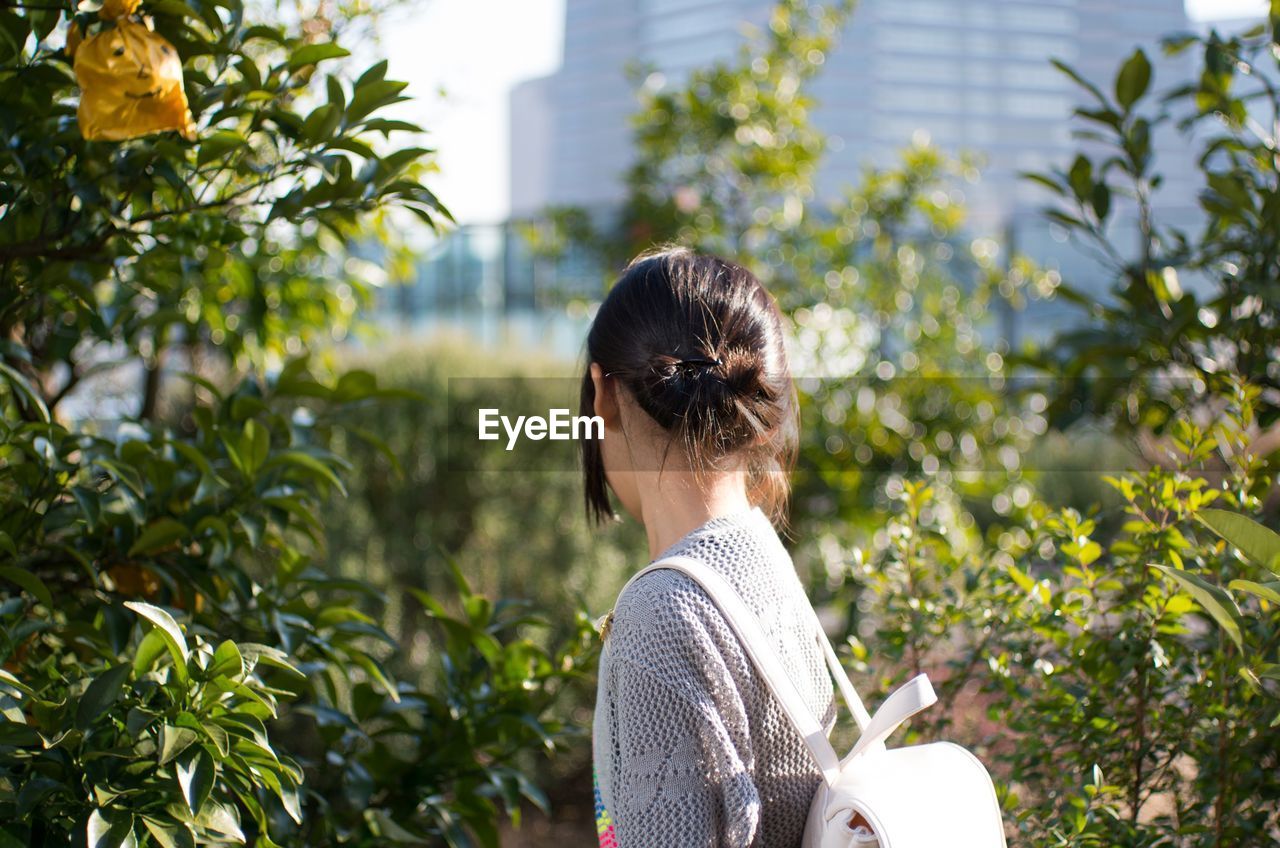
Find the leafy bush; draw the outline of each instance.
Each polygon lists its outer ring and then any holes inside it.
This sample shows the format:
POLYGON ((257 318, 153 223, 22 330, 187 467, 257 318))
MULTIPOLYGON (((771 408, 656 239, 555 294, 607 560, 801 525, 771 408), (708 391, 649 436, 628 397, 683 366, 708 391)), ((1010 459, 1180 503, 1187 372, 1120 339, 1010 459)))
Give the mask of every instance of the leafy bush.
POLYGON ((122 424, 111 438, 69 428, 49 419, 32 390, 25 396, 39 417, 36 424, 5 419, 5 538, 12 561, 0 573, 27 591, 5 602, 4 653, 14 709, 7 717, 16 747, 1 756, 7 790, 0 792, 0 804, 16 804, 12 821, 53 844, 74 841, 73 835, 106 820, 111 834, 161 830, 183 845, 199 834, 200 816, 217 814, 239 834, 238 800, 265 834, 270 805, 299 816, 300 767, 272 745, 262 721, 278 717, 278 695, 291 700, 311 685, 302 668, 335 694, 350 668, 379 669, 346 592, 333 592, 298 544, 318 529, 315 510, 329 486, 338 486, 337 459, 323 448, 324 418, 300 424, 280 409, 302 395, 341 402, 372 395, 377 389, 331 388, 313 381, 297 360, 265 395, 251 383, 226 398, 208 385, 217 402, 193 410, 198 430, 187 439, 160 425, 122 424), (134 626, 138 613, 157 628, 145 635, 134 626), (61 803, 42 803, 31 794, 34 785, 61 803), (185 634, 172 613, 199 623, 185 634), (168 650, 170 662, 152 670, 168 650))
POLYGON ((442 629, 414 647, 433 658, 421 687, 395 682, 387 664, 399 647, 378 623, 383 597, 371 583, 324 572, 325 514, 352 469, 336 450, 366 435, 336 425, 339 414, 389 398, 371 374, 353 369, 333 380, 306 352, 346 336, 375 276, 347 247, 407 212, 433 227, 449 215, 419 179, 430 167, 429 152, 404 141, 419 129, 381 114, 403 98, 404 83, 386 79, 385 61, 363 69, 338 68, 338 36, 360 28, 371 7, 256 22, 270 10, 194 2, 144 2, 142 11, 179 52, 196 127, 194 142, 163 135, 122 142, 85 142, 72 116, 76 93, 67 52, 50 42, 56 29, 82 36, 110 26, 90 11, 29 4, 0 8, 0 124, 9 142, 0 153, 0 784, 0 845, 90 846, 493 844, 497 810, 540 795, 525 776, 523 752, 555 748, 564 730, 546 711, 591 652, 580 625, 564 627, 550 645, 529 641, 532 620, 459 587, 440 586, 442 600, 422 596, 442 629))
POLYGON ((105 828, 107 843, 191 844, 191 840, 313 845, 441 836, 454 845, 491 844, 495 798, 517 811, 512 792, 540 797, 511 761, 523 750, 554 748, 562 729, 544 716, 564 678, 574 677, 593 647, 582 626, 550 651, 516 632, 532 622, 461 588, 466 620, 451 620, 432 596, 420 596, 446 628, 445 660, 426 691, 391 681, 376 645, 392 641, 362 608, 376 592, 368 583, 331 577, 315 567, 308 549, 329 492, 340 488, 345 462, 326 450, 332 417, 342 408, 380 393, 370 375, 352 371, 331 387, 312 379, 299 360, 263 391, 251 383, 192 414, 203 426, 187 441, 163 427, 124 426, 113 440, 72 432, 53 422, 6 428, 6 548, 17 560, 0 574, 23 589, 0 606, 6 671, 0 684, 5 706, 0 762, 0 803, 14 838, 71 844, 86 832, 105 828), (139 615, 156 628, 135 627, 139 615))
POLYGON ((930 488, 904 483, 900 514, 887 529, 888 540, 848 568, 849 589, 864 613, 854 624, 853 653, 880 692, 921 669, 933 671, 951 709, 926 718, 929 735, 943 731, 981 742, 1007 789, 1006 803, 1021 835, 1033 844, 1218 845, 1262 844, 1280 817, 1279 755, 1272 730, 1277 723, 1274 648, 1280 613, 1252 566, 1209 529, 1225 515, 1259 514, 1276 470, 1245 451, 1257 389, 1241 388, 1232 414, 1206 433, 1183 419, 1176 424, 1176 465, 1110 479, 1124 500, 1125 523, 1119 535, 1103 544, 1094 538, 1095 519, 1036 506, 1026 531, 1012 531, 1019 544, 1011 551, 957 550, 929 512, 938 505, 930 488), (1220 587, 1229 584, 1241 591, 1241 606, 1220 587))
POLYGON ((458 612, 452 615, 438 597, 417 589, 412 592, 436 626, 439 652, 432 662, 424 689, 401 684, 396 693, 361 682, 352 689, 350 713, 319 703, 298 708, 314 720, 325 760, 315 762, 307 783, 315 801, 290 844, 301 846, 339 844, 368 845, 442 843, 452 846, 497 845, 501 813, 520 825, 522 806, 528 803, 545 813, 551 812, 545 794, 530 777, 530 753, 553 753, 580 734, 557 718, 562 691, 593 665, 598 640, 589 619, 578 614, 569 635, 548 650, 525 631, 550 626, 525 603, 508 600, 492 601, 473 592, 466 578, 454 567, 458 612))
MULTIPOLYGON (((1183 421, 1176 424, 1177 466, 1116 479, 1115 485, 1126 500, 1124 532, 1104 549, 1090 538, 1093 524, 1069 513, 1042 525, 1060 559, 1061 577, 1048 582, 1046 602, 1024 601, 1023 616, 1011 616, 1008 631, 1030 624, 1032 643, 1012 639, 1010 655, 1022 657, 1009 678, 1008 696, 1021 707, 1006 718, 1046 745, 1037 761, 1037 744, 1022 745, 1013 760, 1017 775, 1031 782, 1050 751, 1057 764, 1073 763, 1078 774, 1096 763, 1116 790, 1122 816, 1102 831, 1112 840, 1132 844, 1160 844, 1172 835, 1185 844, 1253 844, 1264 840, 1277 823, 1278 755, 1269 730, 1275 705, 1263 696, 1255 670, 1258 661, 1218 629, 1205 627, 1205 617, 1218 609, 1211 585, 1247 576, 1246 565, 1196 519, 1210 503, 1256 513, 1275 476, 1245 452, 1252 399, 1245 396, 1230 417, 1206 433, 1183 421), (1213 486, 1220 471, 1215 459, 1229 468, 1229 485, 1213 486), (1042 675, 1027 674, 1027 661, 1039 664, 1042 675)), ((1256 637, 1275 632, 1280 619, 1275 608, 1258 611, 1256 637)), ((1042 804, 1054 803, 1050 792, 1042 804)))
POLYGON ((1264 428, 1275 424, 1280 385, 1276 251, 1280 248, 1280 166, 1275 157, 1274 118, 1280 99, 1274 80, 1276 45, 1280 43, 1280 16, 1238 35, 1177 36, 1164 40, 1167 53, 1198 51, 1200 62, 1193 77, 1156 90, 1148 57, 1139 49, 1122 65, 1109 92, 1062 66, 1092 102, 1074 113, 1089 144, 1063 171, 1030 176, 1057 196, 1048 218, 1101 258, 1112 281, 1107 301, 1097 303, 1069 281, 1060 294, 1090 311, 1090 323, 1040 350, 1038 360, 1061 388, 1049 412, 1057 423, 1082 415, 1106 415, 1127 427, 1160 429, 1189 404, 1215 408, 1215 378, 1242 374, 1263 391, 1257 401, 1257 415, 1264 428), (1150 142, 1157 127, 1173 122, 1187 142, 1204 177, 1198 200, 1202 214, 1194 229, 1164 221, 1156 196, 1163 179, 1150 142), (1136 231, 1136 246, 1119 232, 1136 231))
POLYGON ((245 842, 239 809, 243 808, 266 828, 265 802, 300 819, 299 785, 304 777, 297 762, 272 750, 263 721, 277 716, 278 696, 291 694, 266 685, 258 667, 276 666, 299 674, 276 648, 224 640, 215 647, 197 635, 190 645, 179 625, 165 610, 143 602, 123 602, 150 626, 129 657, 92 678, 41 680, 34 689, 9 672, 0 672, 9 720, 3 725, 5 749, 0 768, 18 789, 3 799, 11 822, 29 822, 25 843, 11 829, 4 832, 9 844, 72 844, 86 836, 89 845, 136 844, 140 837, 164 846, 245 842))

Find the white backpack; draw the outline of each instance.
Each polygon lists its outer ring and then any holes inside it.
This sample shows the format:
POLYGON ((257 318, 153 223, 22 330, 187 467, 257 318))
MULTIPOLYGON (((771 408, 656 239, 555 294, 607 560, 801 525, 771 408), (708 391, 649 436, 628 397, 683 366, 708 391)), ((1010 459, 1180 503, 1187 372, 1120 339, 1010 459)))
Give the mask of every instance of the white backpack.
POLYGON ((758 620, 724 577, 695 559, 677 556, 649 565, 630 580, 657 569, 678 570, 699 583, 721 611, 802 738, 824 776, 813 800, 801 848, 1005 848, 1004 828, 994 786, 983 764, 970 752, 957 744, 942 742, 888 749, 884 741, 906 720, 937 701, 926 674, 917 676, 891 694, 872 717, 865 709, 814 614, 814 629, 838 688, 862 732, 857 744, 840 760, 817 717, 813 715, 783 667, 758 620))

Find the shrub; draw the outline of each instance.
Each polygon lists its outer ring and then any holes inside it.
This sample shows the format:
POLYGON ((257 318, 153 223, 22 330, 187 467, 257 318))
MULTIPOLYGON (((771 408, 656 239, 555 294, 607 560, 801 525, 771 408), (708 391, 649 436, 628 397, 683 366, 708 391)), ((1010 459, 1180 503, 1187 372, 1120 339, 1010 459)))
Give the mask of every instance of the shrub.
POLYGON ((163 134, 122 142, 85 142, 71 115, 76 93, 67 52, 50 40, 56 30, 83 36, 111 26, 91 11, 26 4, 0 8, 0 125, 8 142, 0 152, 0 818, 0 845, 91 846, 493 844, 497 809, 538 794, 521 769, 520 751, 554 749, 563 731, 546 710, 591 651, 572 625, 548 646, 528 641, 532 622, 461 587, 439 587, 468 614, 450 619, 425 595, 443 629, 425 643, 436 662, 420 687, 394 681, 387 662, 399 648, 378 623, 382 596, 372 584, 322 571, 326 510, 352 469, 336 449, 361 435, 335 425, 338 413, 388 398, 371 374, 353 369, 334 379, 305 353, 345 337, 370 288, 371 268, 346 249, 406 212, 433 227, 449 215, 421 181, 430 153, 407 142, 419 128, 382 116, 406 85, 386 78, 387 63, 340 69, 338 36, 364 24, 371 7, 269 21, 237 2, 146 2, 141 9, 180 57, 196 129, 191 142, 163 134), (457 703, 470 704, 470 725, 455 725, 457 703), (391 753, 419 753, 419 763, 387 759, 391 753))
POLYGON ((1207 526, 1225 514, 1261 514, 1263 496, 1274 483, 1274 468, 1247 453, 1256 390, 1241 387, 1230 415, 1206 432, 1184 420, 1176 422, 1176 464, 1110 479, 1123 500, 1124 527, 1108 542, 1095 539, 1096 518, 1035 505, 1025 528, 1008 528, 1014 543, 1008 550, 957 547, 938 518, 946 507, 926 485, 903 482, 898 514, 875 545, 848 567, 845 601, 862 612, 853 623, 851 646, 872 690, 884 694, 908 675, 928 670, 950 708, 934 711, 916 731, 980 744, 1004 784, 1006 806, 1019 834, 1033 845, 1259 845, 1273 832, 1280 814, 1280 754, 1271 731, 1277 717, 1274 652, 1280 612, 1253 566, 1207 526), (1219 586, 1237 586, 1240 606, 1219 586))
POLYGON ((1273 13, 1270 20, 1238 35, 1174 36, 1164 40, 1166 53, 1198 52, 1199 63, 1191 77, 1156 89, 1149 59, 1137 50, 1119 70, 1109 91, 1061 66, 1079 85, 1090 104, 1075 111, 1080 137, 1089 143, 1065 170, 1031 176, 1056 196, 1047 216, 1101 259, 1111 287, 1103 303, 1086 295, 1076 281, 1067 281, 1060 294, 1089 311, 1089 323, 1040 350, 1039 361, 1056 379, 1050 415, 1057 424, 1079 416, 1102 415, 1124 428, 1160 430, 1187 406, 1221 407, 1214 395, 1218 379, 1240 374, 1261 390, 1255 409, 1262 427, 1276 424, 1280 352, 1276 256, 1280 226, 1280 165, 1274 155, 1274 119, 1280 96, 1274 82, 1274 52, 1280 41, 1280 19, 1273 13), (1175 122, 1200 168, 1199 217, 1192 226, 1170 223, 1157 201, 1162 177, 1150 140, 1157 127, 1175 122), (1125 237, 1136 231, 1136 245, 1125 237))
POLYGON ((345 462, 325 449, 337 410, 380 393, 370 374, 352 371, 332 386, 315 381, 299 360, 265 388, 246 382, 235 392, 192 411, 200 429, 187 440, 162 426, 122 426, 114 439, 73 432, 54 422, 6 427, 5 547, 16 562, 0 573, 23 590, 0 605, 5 665, 0 691, 5 707, 0 748, 0 805, 11 838, 67 845, 100 830, 107 844, 192 844, 192 840, 311 845, 439 837, 453 845, 492 844, 496 803, 538 794, 512 760, 524 749, 553 749, 563 729, 545 716, 560 687, 591 656, 583 625, 551 649, 539 647, 517 632, 531 622, 460 587, 464 620, 449 618, 430 594, 420 596, 449 633, 428 690, 393 682, 382 662, 394 643, 363 609, 378 592, 367 582, 335 578, 314 567, 312 552, 329 491, 341 489, 345 462), (419 759, 385 758, 392 738, 398 755, 417 749, 419 759), (466 703, 467 725, 456 724, 458 705, 466 703))

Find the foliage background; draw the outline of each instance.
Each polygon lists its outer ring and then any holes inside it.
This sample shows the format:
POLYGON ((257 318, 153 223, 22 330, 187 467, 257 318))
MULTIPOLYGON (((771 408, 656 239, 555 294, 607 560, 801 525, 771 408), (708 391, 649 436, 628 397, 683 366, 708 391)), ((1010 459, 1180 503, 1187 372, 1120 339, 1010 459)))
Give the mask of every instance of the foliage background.
MULTIPOLYGON (((100 28, 93 13, 6 5, 0 15, 0 239, 0 845, 509 845, 591 840, 588 737, 595 639, 590 625, 645 553, 636 526, 587 530, 572 472, 451 468, 447 427, 452 376, 483 377, 466 390, 545 409, 552 376, 573 376, 575 366, 516 351, 492 351, 481 368, 450 339, 358 351, 342 345, 371 297, 359 245, 381 240, 394 278, 409 220, 447 226, 448 213, 424 185, 434 164, 415 127, 378 116, 405 93, 380 64, 353 69, 341 44, 363 36, 377 12, 361 6, 290 11, 188 0, 143 5, 182 56, 199 139, 84 143, 73 122, 74 87, 59 33, 100 28)), ((1077 113, 1082 152, 1064 171, 1037 175, 1055 223, 1110 258, 1107 298, 1087 298, 1097 281, 1065 280, 968 227, 948 189, 978 177, 975 165, 920 146, 821 205, 811 185, 825 142, 809 123, 806 87, 851 7, 784 0, 759 38, 675 90, 640 90, 629 204, 614 227, 559 209, 527 229, 550 259, 573 243, 615 267, 638 248, 667 239, 735 256, 762 276, 791 318, 805 429, 788 537, 796 560, 864 695, 873 703, 909 674, 927 670, 944 697, 900 742, 946 735, 978 750, 999 780, 1015 845, 1263 846, 1279 836, 1280 553, 1275 493, 1280 211, 1273 74, 1280 16, 1242 36, 1171 37, 1166 49, 1198 54, 1193 78, 1154 82, 1147 56, 1135 52, 1110 80, 1077 80, 1093 104, 1077 113), (1151 198, 1159 179, 1149 135, 1167 123, 1202 152, 1204 227, 1188 233, 1162 224, 1151 198), (1049 297, 1080 304, 1082 326, 1039 349, 1008 349, 991 315, 1049 297)))

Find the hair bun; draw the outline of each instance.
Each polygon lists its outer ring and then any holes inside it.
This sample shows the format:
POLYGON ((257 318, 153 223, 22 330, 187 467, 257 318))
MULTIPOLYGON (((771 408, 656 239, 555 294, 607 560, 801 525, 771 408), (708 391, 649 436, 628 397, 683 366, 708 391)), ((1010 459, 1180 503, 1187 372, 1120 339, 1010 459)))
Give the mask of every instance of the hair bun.
POLYGON ((682 379, 695 378, 712 372, 723 365, 722 360, 716 357, 700 355, 693 355, 681 358, 673 355, 663 354, 656 354, 650 358, 650 369, 664 379, 682 379))
POLYGON ((655 354, 649 358, 649 378, 642 381, 636 396, 648 413, 664 427, 681 431, 694 443, 725 452, 740 448, 759 438, 761 433, 777 425, 770 413, 774 396, 767 387, 765 363, 760 352, 736 346, 717 356, 706 353, 685 355, 655 354))
POLYGON ((741 348, 726 351, 717 370, 731 392, 745 400, 772 400, 772 395, 765 380, 765 364, 761 355, 757 352, 741 348))
MULTIPOLYGON (((746 463, 753 497, 768 505, 771 513, 778 516, 786 495, 785 468, 789 468, 795 453, 796 409, 783 338, 783 320, 776 304, 754 275, 740 265, 682 248, 638 256, 628 267, 598 309, 587 339, 587 356, 634 398, 641 410, 667 432, 695 469, 709 468, 733 453, 746 463)), ((612 515, 599 447, 585 440, 582 449, 588 508, 599 517, 612 515)), ((596 396, 590 371, 584 375, 580 403, 584 414, 591 414, 596 396)))

